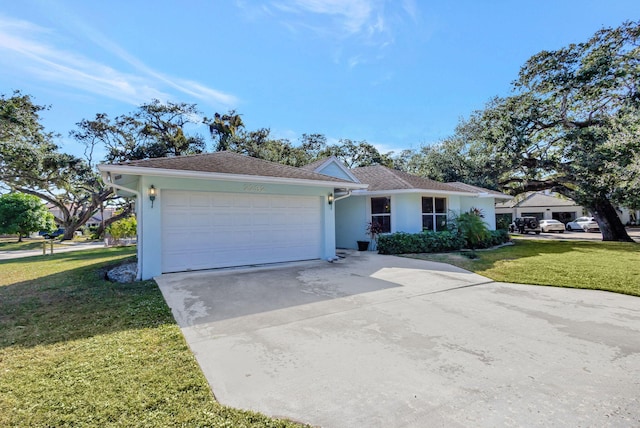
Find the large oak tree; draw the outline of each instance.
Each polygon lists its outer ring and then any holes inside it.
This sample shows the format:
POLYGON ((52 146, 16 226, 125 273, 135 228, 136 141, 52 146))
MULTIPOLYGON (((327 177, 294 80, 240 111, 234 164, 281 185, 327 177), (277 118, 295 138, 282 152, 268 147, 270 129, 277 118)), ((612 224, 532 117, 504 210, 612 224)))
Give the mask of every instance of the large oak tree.
POLYGON ((104 186, 97 174, 84 159, 60 152, 58 146, 53 143, 54 134, 46 131, 41 123, 40 113, 47 107, 34 104, 30 96, 16 91, 11 97, 0 95, 0 182, 5 188, 36 196, 59 209, 61 217, 57 221, 66 230, 63 239, 71 239, 78 228, 82 226, 98 211, 102 204, 114 197, 113 192, 104 186))
POLYGON ((638 206, 638 161, 640 145, 638 126, 640 99, 640 25, 636 22, 628 22, 617 28, 602 29, 586 42, 553 51, 544 51, 530 58, 520 71, 513 96, 493 99, 484 110, 475 113, 458 127, 456 137, 466 142, 472 151, 483 154, 484 167, 503 188, 513 193, 549 189, 571 198, 588 209, 594 216, 602 231, 604 241, 631 241, 616 212, 615 205, 638 206))

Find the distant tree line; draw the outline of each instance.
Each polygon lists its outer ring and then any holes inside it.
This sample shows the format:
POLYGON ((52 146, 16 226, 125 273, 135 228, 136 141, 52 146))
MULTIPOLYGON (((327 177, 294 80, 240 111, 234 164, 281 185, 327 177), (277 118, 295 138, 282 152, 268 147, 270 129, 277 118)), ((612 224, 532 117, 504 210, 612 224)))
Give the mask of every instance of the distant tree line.
POLYGON ((640 95, 637 88, 640 77, 640 26, 638 22, 626 22, 619 27, 602 29, 587 41, 554 51, 543 51, 531 57, 522 67, 511 96, 494 98, 483 109, 460 121, 453 135, 436 144, 424 145, 418 149, 383 153, 366 141, 343 139, 331 145, 323 134, 303 134, 297 142, 273 137, 269 128, 247 130, 241 115, 234 110, 207 118, 194 104, 152 101, 139 107, 133 112, 112 118, 103 113, 80 121, 69 135, 84 146, 83 158, 63 153, 54 141, 57 136, 43 128, 39 114, 48 107, 34 104, 31 96, 16 92, 9 96, 0 95, 0 183, 7 189, 36 196, 60 209, 66 240, 107 202, 120 204, 119 214, 105 221, 103 227, 131 214, 132 204, 115 196, 111 188, 105 186, 95 168, 96 161, 112 163, 141 159, 207 153, 207 139, 196 132, 204 125, 212 142, 211 151, 229 151, 294 166, 301 166, 333 155, 350 167, 382 165, 440 181, 460 181, 514 194, 535 190, 550 189, 571 198, 591 211, 600 225, 604 240, 631 241, 613 207, 620 205, 640 209, 640 95), (97 149, 107 154, 104 159, 94 160, 97 149))

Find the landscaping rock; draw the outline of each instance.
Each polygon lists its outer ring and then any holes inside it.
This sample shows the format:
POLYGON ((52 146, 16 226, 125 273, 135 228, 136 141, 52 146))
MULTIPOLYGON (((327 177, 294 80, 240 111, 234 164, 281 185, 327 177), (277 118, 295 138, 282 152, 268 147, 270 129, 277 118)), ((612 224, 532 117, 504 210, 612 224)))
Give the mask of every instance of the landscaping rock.
POLYGON ((117 267, 110 270, 106 273, 106 279, 113 282, 124 283, 128 283, 136 281, 137 271, 137 263, 129 263, 117 267))

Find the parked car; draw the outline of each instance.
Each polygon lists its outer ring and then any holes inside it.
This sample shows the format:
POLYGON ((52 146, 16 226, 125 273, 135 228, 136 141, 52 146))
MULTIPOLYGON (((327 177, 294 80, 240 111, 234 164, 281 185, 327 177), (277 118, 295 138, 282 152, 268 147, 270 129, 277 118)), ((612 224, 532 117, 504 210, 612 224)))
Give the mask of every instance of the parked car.
POLYGON ((566 230, 570 231, 575 230, 582 230, 586 232, 599 231, 599 226, 593 217, 580 217, 575 220, 566 224, 566 230))
POLYGON ((40 231, 39 234, 41 236, 45 239, 51 239, 55 238, 64 234, 65 230, 62 228, 58 228, 58 229, 52 232, 48 231, 40 231))
POLYGON ((565 229, 565 225, 561 222, 557 220, 553 219, 544 219, 539 222, 541 232, 553 232, 564 233, 565 229))
POLYGON ((509 232, 518 232, 522 234, 525 234, 529 232, 533 232, 540 235, 541 231, 537 217, 520 217, 515 219, 515 220, 509 227, 509 232))

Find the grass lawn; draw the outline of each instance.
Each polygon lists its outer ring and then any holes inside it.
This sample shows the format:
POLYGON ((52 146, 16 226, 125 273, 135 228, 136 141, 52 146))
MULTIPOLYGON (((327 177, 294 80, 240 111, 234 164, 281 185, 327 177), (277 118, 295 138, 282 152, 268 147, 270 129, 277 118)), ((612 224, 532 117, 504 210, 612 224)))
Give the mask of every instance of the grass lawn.
POLYGON ((130 259, 136 249, 130 247, 92 250, 0 261, 0 427, 42 426, 159 427, 175 426, 244 427, 292 427, 296 424, 222 406, 216 402, 207 383, 171 314, 155 282, 149 281, 127 284, 114 284, 103 280, 104 267, 130 259))
POLYGON ((477 252, 478 258, 472 260, 457 253, 445 254, 413 254, 404 256, 448 263, 464 268, 497 281, 528 284, 550 285, 554 286, 603 290, 632 295, 640 296, 640 244, 633 243, 572 241, 521 240, 513 239, 514 245, 492 250, 477 252))
MULTIPOLYGON (((50 241, 42 238, 23 238, 23 242, 18 242, 18 238, 17 237, 13 238, 0 238, 0 251, 34 250, 42 250, 43 246, 43 242, 46 242, 48 254, 50 247, 50 241)), ((59 241, 54 239, 54 248, 60 247, 59 241)))

